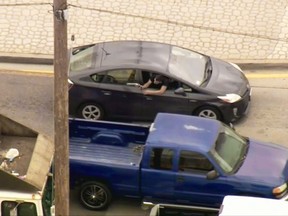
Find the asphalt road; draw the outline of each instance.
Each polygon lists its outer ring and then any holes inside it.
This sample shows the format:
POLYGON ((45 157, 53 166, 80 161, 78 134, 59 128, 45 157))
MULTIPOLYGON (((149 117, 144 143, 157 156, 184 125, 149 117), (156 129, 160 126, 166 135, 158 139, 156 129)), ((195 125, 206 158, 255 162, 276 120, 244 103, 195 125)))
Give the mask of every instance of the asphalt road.
MULTIPOLYGON (((287 131, 288 125, 288 114, 287 110, 288 100, 288 70, 284 69, 271 70, 266 70, 262 69, 245 70, 245 72, 253 88, 251 106, 248 115, 233 125, 240 134, 261 140, 280 144, 288 147, 288 135, 287 131)), ((30 71, 20 72, 24 68, 22 67, 12 70, 2 69, 0 64, 0 110, 1 114, 7 115, 40 132, 45 134, 53 140, 54 129, 53 100, 54 95, 53 90, 53 73, 41 73, 35 72, 35 68, 30 71)), ((95 212, 84 209, 80 206, 76 198, 76 192, 71 190, 70 199, 70 215, 74 215, 119 216, 123 215, 128 216, 143 216, 148 214, 140 209, 140 201, 128 199, 115 200, 108 211, 100 212, 95 212)))

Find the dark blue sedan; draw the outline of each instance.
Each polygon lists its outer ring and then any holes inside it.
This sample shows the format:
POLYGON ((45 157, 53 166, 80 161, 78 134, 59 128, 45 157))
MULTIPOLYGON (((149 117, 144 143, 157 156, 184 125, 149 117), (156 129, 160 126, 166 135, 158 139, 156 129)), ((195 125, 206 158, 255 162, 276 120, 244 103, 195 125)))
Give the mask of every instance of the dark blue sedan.
POLYGON ((246 113, 250 104, 251 89, 248 81, 239 66, 197 52, 173 45, 155 42, 141 41, 113 41, 87 45, 71 49, 69 73, 69 110, 70 116, 88 119, 122 120, 141 121, 152 121, 158 112, 165 112, 192 115, 221 120, 226 123, 235 121, 246 113), (138 86, 147 82, 151 76, 163 75, 169 79, 169 84, 163 95, 144 95, 138 86))

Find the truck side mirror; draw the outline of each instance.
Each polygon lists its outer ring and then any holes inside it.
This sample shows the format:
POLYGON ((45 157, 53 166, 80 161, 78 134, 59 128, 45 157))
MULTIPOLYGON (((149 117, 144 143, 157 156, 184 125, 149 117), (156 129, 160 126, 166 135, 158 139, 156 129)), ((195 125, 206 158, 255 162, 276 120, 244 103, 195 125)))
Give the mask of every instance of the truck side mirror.
POLYGON ((207 179, 210 180, 216 179, 219 175, 217 171, 216 170, 212 170, 208 172, 206 176, 207 179))
POLYGON ((50 208, 50 214, 51 216, 55 216, 56 215, 55 210, 55 205, 52 205, 50 208))

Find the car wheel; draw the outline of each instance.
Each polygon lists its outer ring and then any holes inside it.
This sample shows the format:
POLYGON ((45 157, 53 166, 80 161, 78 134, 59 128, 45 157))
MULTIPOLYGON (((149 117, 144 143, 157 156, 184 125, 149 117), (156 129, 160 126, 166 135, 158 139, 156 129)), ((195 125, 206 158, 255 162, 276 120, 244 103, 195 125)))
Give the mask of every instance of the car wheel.
POLYGON ((203 106, 205 107, 201 107, 196 110, 194 114, 197 116, 207 118, 220 120, 219 121, 223 120, 222 119, 222 118, 221 114, 217 108, 212 107, 208 106, 203 106))
POLYGON ((87 182, 82 185, 80 191, 80 201, 83 206, 88 209, 93 210, 101 210, 105 209, 110 205, 112 197, 110 190, 102 183, 98 182, 87 182))
POLYGON ((103 109, 97 104, 93 103, 89 103, 81 106, 78 112, 78 117, 81 118, 87 119, 98 120, 103 119, 104 115, 103 109))

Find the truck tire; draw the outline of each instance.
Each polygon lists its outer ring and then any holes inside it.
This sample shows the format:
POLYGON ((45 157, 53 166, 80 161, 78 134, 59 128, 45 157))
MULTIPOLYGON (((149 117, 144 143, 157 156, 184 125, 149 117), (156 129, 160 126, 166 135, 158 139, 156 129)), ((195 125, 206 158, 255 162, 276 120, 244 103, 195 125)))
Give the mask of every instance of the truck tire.
POLYGON ((105 184, 98 182, 86 182, 81 186, 80 190, 80 194, 79 196, 81 204, 86 208, 92 210, 101 210, 105 209, 110 205, 112 197, 111 193, 107 186, 105 184))

